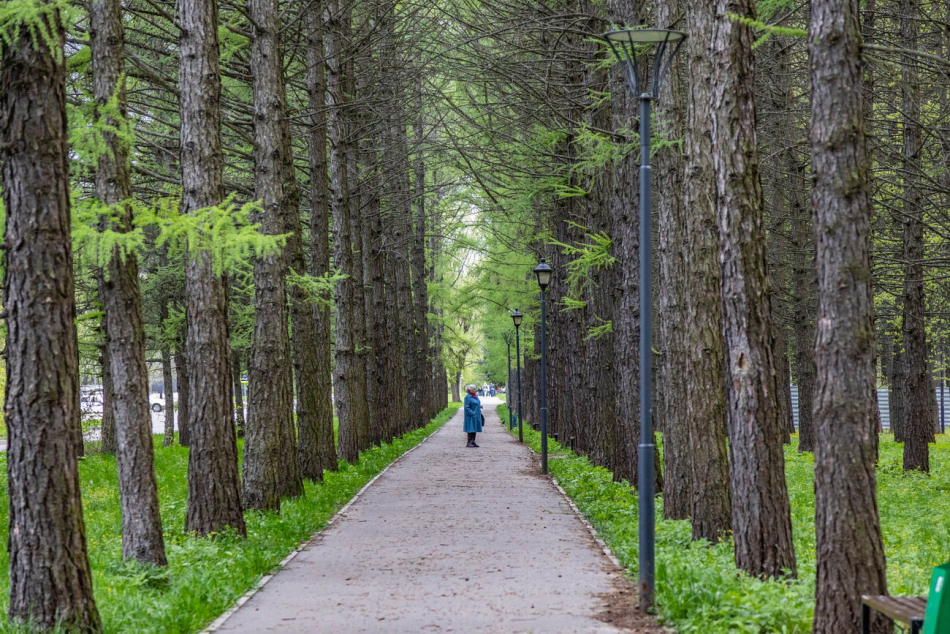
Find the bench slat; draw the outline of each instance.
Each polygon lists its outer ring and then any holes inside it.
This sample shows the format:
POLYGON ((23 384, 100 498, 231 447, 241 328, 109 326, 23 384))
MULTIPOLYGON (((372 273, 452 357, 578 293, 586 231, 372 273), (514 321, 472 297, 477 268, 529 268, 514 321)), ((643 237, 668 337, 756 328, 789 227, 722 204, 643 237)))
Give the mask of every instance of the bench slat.
POLYGON ((925 614, 927 601, 927 597, 901 597, 879 596, 862 596, 862 603, 883 614, 894 621, 910 625, 913 620, 922 620, 925 614))

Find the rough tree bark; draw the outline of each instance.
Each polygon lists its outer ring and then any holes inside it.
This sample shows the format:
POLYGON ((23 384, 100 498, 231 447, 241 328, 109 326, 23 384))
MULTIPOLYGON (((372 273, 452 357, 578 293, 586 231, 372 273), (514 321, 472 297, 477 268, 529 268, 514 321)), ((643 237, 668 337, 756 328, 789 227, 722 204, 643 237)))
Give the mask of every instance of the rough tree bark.
POLYGON ((686 43, 687 97, 684 149, 685 153, 684 193, 685 223, 684 259, 690 263, 691 273, 686 279, 684 332, 685 366, 689 368, 685 389, 687 432, 690 442, 690 479, 705 484, 690 490, 690 511, 693 539, 719 540, 731 527, 732 514, 728 456, 726 444, 726 385, 720 290, 722 273, 718 261, 718 244, 712 158, 712 142, 710 106, 712 99, 712 62, 708 50, 715 15, 709 3, 689 2, 686 8, 686 20, 690 38, 686 43))
MULTIPOLYGON (((113 404, 114 390, 111 365, 109 358, 108 327, 104 316, 101 328, 104 340, 100 355, 100 361, 102 372, 102 417, 100 423, 101 440, 100 445, 100 453, 114 455, 117 449, 117 444, 115 420, 115 412, 113 404)), ((78 442, 83 443, 81 425, 78 435, 78 442)), ((83 451, 78 451, 77 456, 83 456, 83 451)), ((100 290, 104 284, 99 284, 100 290)), ((99 297, 103 295, 102 290, 99 297)))
MULTIPOLYGON (((920 87, 914 59, 906 59, 902 71, 902 122, 903 138, 902 157, 904 181, 902 220, 903 232, 904 290, 902 333, 906 407, 903 422, 904 428, 903 467, 905 471, 914 470, 929 472, 929 443, 933 441, 933 408, 930 403, 934 400, 927 360, 928 347, 926 339, 924 271, 924 219, 922 194, 920 189, 922 140, 920 122, 920 87)), ((919 13, 918 0, 901 0, 901 42, 903 47, 912 50, 917 47, 919 13)))
MULTIPOLYGON (((612 168, 612 194, 609 203, 614 228, 613 241, 613 255, 617 258, 620 269, 618 284, 617 311, 613 335, 616 382, 614 392, 614 411, 625 413, 618 419, 617 432, 619 436, 615 441, 614 476, 618 479, 625 479, 637 487, 639 423, 639 358, 638 353, 640 337, 639 292, 639 247, 637 211, 639 202, 638 189, 638 157, 634 151, 616 161, 612 168)), ((637 103, 631 96, 621 69, 617 67, 610 75, 612 130, 635 129, 638 118, 637 103)), ((639 22, 637 5, 620 0, 608 0, 608 16, 612 23, 635 25, 639 22)), ((523 387, 526 396, 531 390, 526 383, 523 387)), ((523 370, 523 378, 530 375, 523 370)), ((629 143, 633 139, 622 139, 629 143)))
POLYGON ((64 55, 65 36, 58 9, 42 15, 51 39, 32 36, 22 25, 7 26, 9 39, 0 38, 0 180, 6 214, 5 245, 4 309, 7 313, 5 419, 9 435, 7 462, 9 505, 10 619, 47 632, 62 627, 85 632, 99 632, 103 628, 95 605, 87 551, 74 432, 79 420, 78 347, 75 323, 74 276, 72 265, 64 55))
MULTIPOLYGON (((172 366, 172 355, 170 347, 163 334, 161 351, 162 359, 162 367, 165 401, 165 420, 163 446, 170 446, 174 444, 176 405, 174 397, 174 384, 172 366)), ((161 290, 163 296, 159 304, 159 327, 164 330, 166 321, 169 316, 170 293, 166 282, 161 290)), ((167 244, 161 248, 159 256, 159 266, 163 268, 168 267, 167 244)))
MULTIPOLYGON (((661 396, 655 416, 663 434, 663 486, 663 512, 666 519, 687 519, 690 515, 690 453, 686 401, 682 396, 685 392, 688 373, 681 370, 686 355, 684 338, 687 273, 684 250, 686 220, 683 202, 683 156, 673 145, 657 152, 653 169, 656 186, 658 278, 656 288, 657 296, 657 346, 661 353, 656 359, 657 369, 656 393, 661 396)), ((684 94, 678 65, 673 65, 661 90, 656 107, 656 134, 659 139, 673 140, 683 138, 684 94)), ((674 21, 680 17, 679 1, 657 3, 656 20, 664 28, 671 28, 674 21)))
POLYGON ((175 424, 174 424, 176 412, 174 396, 174 384, 172 368, 172 358, 170 349, 167 345, 163 345, 161 350, 163 383, 163 387, 165 402, 164 414, 165 418, 163 441, 163 447, 172 446, 174 442, 175 424))
MULTIPOLYGON (((124 253, 114 246, 100 286, 109 336, 106 350, 112 377, 117 459, 121 508, 123 557, 143 563, 162 566, 167 564, 164 546, 154 462, 154 453, 148 396, 149 390, 138 260, 134 252, 124 253)), ((94 95, 97 105, 97 118, 102 125, 121 129, 127 121, 126 95, 123 74, 125 44, 121 0, 96 0, 91 4, 90 37, 94 95), (110 112, 110 101, 116 111, 110 112)), ((131 184, 128 163, 130 144, 122 135, 106 130, 102 137, 108 149, 99 158, 95 177, 97 197, 101 203, 111 206, 113 219, 104 223, 123 233, 132 230, 132 211, 127 201, 131 198, 131 184)))
MULTIPOLYGON (((279 511, 281 496, 302 494, 302 482, 299 491, 292 481, 285 481, 284 469, 297 464, 295 437, 286 435, 286 427, 293 427, 293 391, 287 301, 288 256, 293 251, 302 258, 302 246, 291 247, 292 237, 285 252, 257 259, 254 265, 255 297, 255 322, 248 366, 249 390, 249 412, 244 449, 243 476, 245 506, 250 509, 279 511)), ((256 217, 263 232, 270 235, 285 234, 289 210, 296 198, 296 185, 288 176, 289 148, 283 137, 282 121, 285 115, 286 104, 279 38, 279 14, 275 0, 250 0, 247 5, 251 24, 250 66, 253 71, 255 196, 262 208, 256 217)))
POLYGON ((334 267, 345 277, 335 287, 335 302, 337 313, 333 379, 335 401, 338 417, 338 456, 353 464, 359 455, 357 412, 353 408, 357 390, 363 389, 358 380, 357 364, 351 308, 356 300, 352 275, 354 264, 350 218, 346 138, 348 134, 344 82, 344 56, 349 12, 341 7, 340 0, 327 0, 324 12, 327 79, 326 83, 331 184, 330 204, 332 217, 334 267))
POLYGON ((243 393, 243 387, 241 379, 242 373, 242 351, 237 348, 232 349, 231 362, 232 390, 235 403, 235 417, 237 438, 244 438, 246 429, 246 423, 243 393))
POLYGON ((716 14, 710 51, 713 58, 712 117, 713 158, 722 278, 722 295, 728 374, 728 426, 731 454, 731 480, 733 500, 742 502, 733 506, 732 524, 737 567, 757 576, 795 575, 796 563, 792 538, 789 500, 786 486, 782 442, 785 429, 778 416, 765 245, 764 204, 758 168, 754 100, 753 29, 732 17, 755 18, 755 8, 753 0, 716 0, 716 14))
POLYGON ((789 169, 794 181, 791 185, 790 198, 791 232, 793 248, 792 267, 792 284, 794 301, 795 367, 799 393, 799 452, 813 452, 815 448, 815 435, 812 415, 816 375, 814 356, 815 337, 816 293, 817 282, 814 265, 814 242, 811 235, 810 213, 802 199, 802 191, 805 186, 804 166, 793 157, 789 157, 789 169))
MULTIPOLYGON (((308 16, 309 41, 307 50, 309 106, 312 112, 309 145, 311 215, 310 219, 311 251, 310 274, 316 277, 327 276, 330 271, 329 204, 329 188, 327 168, 327 130, 325 60, 324 50, 323 11, 315 8, 308 16)), ((317 395, 315 436, 311 437, 310 430, 301 429, 299 446, 301 471, 303 476, 315 481, 322 480, 324 470, 334 470, 337 464, 333 427, 333 407, 330 388, 332 384, 331 359, 331 322, 330 297, 323 297, 313 307, 317 341, 315 379, 321 388, 317 395)))
MULTIPOLYGON (((230 355, 226 281, 215 269, 211 254, 206 251, 186 252, 187 341, 187 367, 193 370, 187 378, 188 404, 187 426, 190 436, 186 530, 200 536, 224 531, 229 527, 242 536, 246 535, 241 496, 230 386, 230 355)), ((221 204, 224 197, 223 178, 224 159, 221 142, 219 54, 217 0, 179 0, 180 34, 179 98, 181 123, 182 214, 221 204)))
POLYGON ((420 402, 411 406, 419 412, 420 423, 424 425, 437 413, 430 410, 432 386, 428 369, 432 363, 429 357, 428 297, 425 259, 426 231, 426 204, 424 148, 424 129, 421 73, 416 78, 414 94, 414 102, 416 117, 413 123, 413 129, 415 141, 415 155, 413 160, 415 223, 412 238, 412 269, 415 334, 414 341, 416 348, 415 357, 418 364, 418 374, 416 378, 420 386, 420 402))
POLYGON ((190 396, 188 366, 186 351, 181 347, 177 347, 174 354, 175 367, 177 372, 178 400, 179 409, 178 414, 179 442, 182 446, 191 446, 191 441, 189 408, 190 396))
MULTIPOLYGON (((816 530, 817 579, 814 630, 815 634, 861 631, 861 594, 886 595, 884 552, 876 501, 874 468, 876 436, 869 423, 873 406, 873 356, 872 305, 869 232, 872 213, 870 198, 870 160, 865 144, 861 95, 855 88, 862 78, 859 0, 812 0, 809 45, 812 103, 810 139, 815 178, 812 199, 818 270, 818 313, 816 351, 817 381, 814 417, 817 439, 815 454, 816 530)), ((873 620, 872 631, 881 634, 893 630, 888 621, 879 615, 873 620)))

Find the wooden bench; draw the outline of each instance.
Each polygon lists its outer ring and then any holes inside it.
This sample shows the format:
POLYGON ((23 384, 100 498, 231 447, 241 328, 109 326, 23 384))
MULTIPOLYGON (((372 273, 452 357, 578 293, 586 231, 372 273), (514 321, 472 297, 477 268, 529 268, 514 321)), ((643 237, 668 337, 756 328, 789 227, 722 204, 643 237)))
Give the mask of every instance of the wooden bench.
POLYGON ((870 634, 871 610, 874 610, 884 615, 896 623, 901 623, 909 626, 912 634, 919 634, 922 630, 928 597, 862 596, 862 634, 870 634))

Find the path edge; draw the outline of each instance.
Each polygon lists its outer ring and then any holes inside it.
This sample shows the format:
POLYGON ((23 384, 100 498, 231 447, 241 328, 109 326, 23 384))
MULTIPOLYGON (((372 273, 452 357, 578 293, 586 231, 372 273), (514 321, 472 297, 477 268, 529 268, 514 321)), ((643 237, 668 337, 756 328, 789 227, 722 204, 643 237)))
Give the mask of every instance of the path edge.
MULTIPOLYGON (((547 473, 550 481, 568 503, 576 516, 582 523, 604 554, 617 568, 622 574, 629 574, 629 568, 623 566, 604 539, 599 534, 596 529, 586 517, 562 486, 553 474, 547 473)), ((499 417, 499 421, 511 438, 513 436, 513 430, 499 417)), ((533 456, 539 457, 538 453, 534 451, 532 447, 526 443, 520 443, 524 445, 533 456)), ((497 414, 497 405, 495 410, 497 414)))
POLYGON ((555 487, 565 499, 572 509, 574 513, 587 529, 591 536, 601 549, 603 553, 617 568, 622 573, 630 573, 629 569, 623 566, 604 539, 599 534, 596 529, 584 515, 560 484, 555 476, 551 475, 551 481, 555 487))
POLYGON ((394 460, 368 482, 338 511, 333 515, 323 527, 300 544, 290 553, 270 572, 262 577, 259 582, 238 599, 233 605, 198 634, 212 634, 222 627, 229 618, 259 591, 309 544, 317 537, 333 525, 363 494, 372 485, 391 468, 421 446, 452 420, 462 408, 458 409, 456 413, 419 443, 405 452, 394 460))

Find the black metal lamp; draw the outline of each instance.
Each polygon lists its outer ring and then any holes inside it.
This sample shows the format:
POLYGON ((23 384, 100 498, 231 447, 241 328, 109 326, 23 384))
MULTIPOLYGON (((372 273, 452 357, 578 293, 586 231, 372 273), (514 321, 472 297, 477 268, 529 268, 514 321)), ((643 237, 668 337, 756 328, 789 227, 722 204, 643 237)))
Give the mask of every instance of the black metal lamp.
POLYGON ((536 276, 540 290, 541 324, 541 357, 540 380, 541 456, 541 467, 542 473, 548 473, 547 428, 548 411, 547 406, 546 371, 546 310, 545 291, 550 283, 553 270, 542 257, 540 262, 533 270, 536 276))
MULTIPOLYGON (((683 31, 659 29, 627 29, 607 32, 602 36, 610 47, 623 69, 632 98, 640 100, 639 138, 641 151, 639 236, 640 240, 640 377, 652 376, 652 332, 651 177, 650 152, 651 130, 651 102, 658 98, 662 83, 671 68, 673 59, 687 37, 683 31), (647 55, 654 54, 651 77, 641 77, 638 56, 647 55)), ((655 548, 654 451, 652 423, 652 381, 645 380, 640 383, 640 442, 638 448, 639 514, 639 567, 640 607, 645 610, 653 605, 655 593, 655 548)))
POLYGON ((543 292, 548 286, 550 282, 553 270, 546 262, 545 258, 541 258, 540 263, 534 268, 534 272, 537 278, 539 286, 543 292))
POLYGON ((520 361, 521 357, 520 352, 520 326, 522 323, 524 315, 516 308, 510 313, 516 330, 516 369, 518 406, 517 417, 519 442, 523 442, 522 411, 521 368, 520 361))

